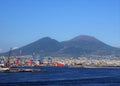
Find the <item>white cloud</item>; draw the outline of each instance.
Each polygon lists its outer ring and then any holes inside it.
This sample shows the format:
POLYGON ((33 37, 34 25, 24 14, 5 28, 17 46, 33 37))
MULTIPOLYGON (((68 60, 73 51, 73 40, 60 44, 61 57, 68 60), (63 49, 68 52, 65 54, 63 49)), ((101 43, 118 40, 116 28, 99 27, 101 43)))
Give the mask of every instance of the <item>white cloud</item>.
POLYGON ((19 48, 17 47, 13 47, 12 50, 19 48))

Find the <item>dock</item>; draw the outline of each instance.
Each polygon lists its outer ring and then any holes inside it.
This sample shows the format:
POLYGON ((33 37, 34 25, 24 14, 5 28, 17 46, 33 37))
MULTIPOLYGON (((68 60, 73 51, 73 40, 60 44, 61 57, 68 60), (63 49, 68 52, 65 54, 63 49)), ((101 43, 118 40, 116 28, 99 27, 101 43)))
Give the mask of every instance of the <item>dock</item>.
POLYGON ((32 69, 20 68, 11 68, 8 70, 0 71, 1 72, 42 72, 42 70, 38 69, 32 69))

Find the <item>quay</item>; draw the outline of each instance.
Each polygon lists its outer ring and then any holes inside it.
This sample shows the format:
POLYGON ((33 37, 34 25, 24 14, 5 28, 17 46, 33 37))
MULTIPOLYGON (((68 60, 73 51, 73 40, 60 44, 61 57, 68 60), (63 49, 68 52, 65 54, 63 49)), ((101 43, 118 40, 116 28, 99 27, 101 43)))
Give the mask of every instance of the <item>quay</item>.
POLYGON ((20 68, 11 68, 7 70, 1 70, 0 72, 42 72, 42 70, 38 69, 34 69, 30 68, 32 69, 20 68))

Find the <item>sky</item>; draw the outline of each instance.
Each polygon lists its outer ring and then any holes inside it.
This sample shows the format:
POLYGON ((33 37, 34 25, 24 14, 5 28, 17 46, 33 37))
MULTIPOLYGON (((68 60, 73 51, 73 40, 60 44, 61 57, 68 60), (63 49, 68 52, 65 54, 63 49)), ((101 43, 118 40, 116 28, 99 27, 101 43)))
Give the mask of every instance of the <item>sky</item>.
POLYGON ((120 0, 0 0, 0 52, 4 52, 9 51, 10 47, 19 48, 19 47, 24 46, 39 39, 47 36, 57 40, 60 41, 68 40, 80 35, 88 35, 93 36, 98 39, 104 42, 105 43, 115 47, 120 47, 120 0))

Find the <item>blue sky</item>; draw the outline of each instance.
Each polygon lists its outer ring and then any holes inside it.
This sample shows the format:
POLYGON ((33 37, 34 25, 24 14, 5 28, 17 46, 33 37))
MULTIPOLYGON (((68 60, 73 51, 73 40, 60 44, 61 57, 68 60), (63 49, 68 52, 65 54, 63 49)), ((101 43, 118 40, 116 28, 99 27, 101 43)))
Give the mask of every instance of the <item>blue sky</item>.
POLYGON ((59 41, 69 40, 70 39, 76 36, 81 35, 88 35, 93 36, 106 43, 113 46, 119 47, 120 45, 120 0, 0 0, 0 52, 3 52, 8 51, 10 47, 20 47, 30 43, 44 37, 48 36, 59 41))

